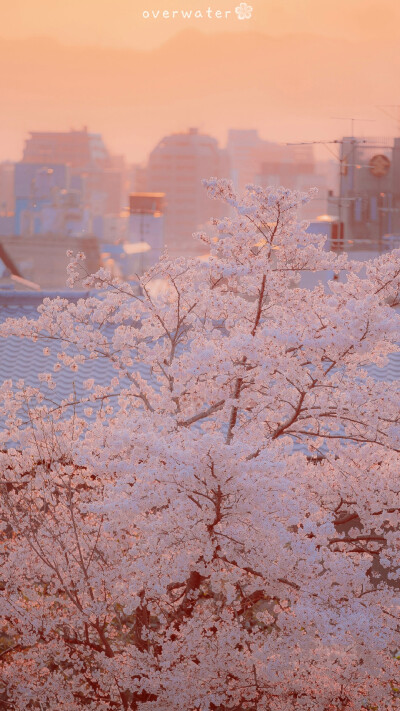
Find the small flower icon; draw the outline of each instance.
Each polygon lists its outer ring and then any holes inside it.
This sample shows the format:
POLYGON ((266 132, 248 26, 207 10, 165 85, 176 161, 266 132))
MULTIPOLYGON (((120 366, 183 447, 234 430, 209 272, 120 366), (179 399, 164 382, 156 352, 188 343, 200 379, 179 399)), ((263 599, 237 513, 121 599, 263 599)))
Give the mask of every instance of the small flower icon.
POLYGON ((238 16, 238 19, 241 20, 250 19, 252 15, 253 9, 253 7, 249 5, 245 2, 241 2, 239 6, 235 8, 235 11, 238 16))

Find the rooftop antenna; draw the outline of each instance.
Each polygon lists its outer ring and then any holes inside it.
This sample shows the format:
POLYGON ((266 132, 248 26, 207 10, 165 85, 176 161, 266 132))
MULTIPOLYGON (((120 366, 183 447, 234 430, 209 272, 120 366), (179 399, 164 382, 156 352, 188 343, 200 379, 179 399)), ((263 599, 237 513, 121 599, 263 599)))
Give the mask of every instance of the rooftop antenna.
POLYGON ((367 118, 351 117, 331 117, 333 121, 334 120, 341 120, 350 121, 351 123, 351 137, 354 137, 354 128, 355 122, 373 122, 376 120, 374 119, 367 118))

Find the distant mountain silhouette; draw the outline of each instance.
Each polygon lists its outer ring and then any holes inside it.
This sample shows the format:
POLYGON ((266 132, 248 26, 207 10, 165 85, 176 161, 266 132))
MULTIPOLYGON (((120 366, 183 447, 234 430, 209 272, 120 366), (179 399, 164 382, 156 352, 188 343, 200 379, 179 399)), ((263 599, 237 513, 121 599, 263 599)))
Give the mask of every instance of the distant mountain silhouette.
POLYGON ((80 128, 87 124, 92 131, 101 132, 113 152, 125 152, 131 160, 142 160, 161 137, 170 132, 197 126, 223 139, 228 128, 258 127, 264 138, 287 140, 320 138, 348 133, 350 124, 331 121, 334 116, 375 116, 380 120, 375 124, 365 124, 364 129, 373 134, 383 131, 384 122, 375 109, 376 105, 400 103, 400 51, 396 42, 352 42, 305 35, 293 35, 276 38, 253 32, 206 35, 194 30, 185 30, 156 49, 148 52, 90 47, 66 46, 45 38, 22 40, 0 40, 0 158, 21 156, 23 139, 29 130, 80 128))

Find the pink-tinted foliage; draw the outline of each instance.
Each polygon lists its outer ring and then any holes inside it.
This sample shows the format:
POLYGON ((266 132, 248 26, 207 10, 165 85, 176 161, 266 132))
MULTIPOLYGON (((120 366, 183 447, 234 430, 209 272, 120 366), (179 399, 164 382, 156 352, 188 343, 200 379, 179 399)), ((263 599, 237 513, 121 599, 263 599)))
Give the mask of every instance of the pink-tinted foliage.
MULTIPOLYGON (((44 302, 38 319, 5 322, 0 336, 19 335, 59 349, 56 370, 80 368, 87 359, 108 359, 116 373, 110 383, 88 381, 85 393, 59 402, 55 373, 41 373, 41 388, 6 381, 0 389, 1 443, 1 657, 4 708, 68 711, 298 711, 388 710, 398 708, 399 661, 399 515, 400 383, 375 382, 367 373, 368 364, 385 364, 399 337, 400 249, 368 263, 366 278, 346 256, 325 252, 322 238, 308 235, 296 216, 298 207, 307 197, 287 191, 250 186, 244 197, 237 197, 228 181, 207 180, 210 197, 224 200, 234 217, 215 222, 215 237, 198 236, 210 246, 209 261, 164 259, 141 279, 142 296, 102 270, 85 282, 96 294, 75 304, 59 299, 44 302), (341 280, 307 290, 299 287, 300 272, 341 272, 341 280), (168 288, 156 295, 151 285, 160 278, 168 288), (152 383, 139 373, 138 362, 147 365, 152 383)), ((84 262, 79 254, 70 264, 71 285, 84 262)))

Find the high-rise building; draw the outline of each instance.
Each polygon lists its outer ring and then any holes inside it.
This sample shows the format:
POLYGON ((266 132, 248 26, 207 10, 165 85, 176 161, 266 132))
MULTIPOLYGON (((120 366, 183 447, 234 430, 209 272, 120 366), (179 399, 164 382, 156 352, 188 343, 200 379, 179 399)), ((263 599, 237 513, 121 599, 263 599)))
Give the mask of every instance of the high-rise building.
POLYGON ((109 155, 100 134, 90 134, 86 127, 82 130, 72 130, 68 132, 31 132, 25 144, 23 159, 23 163, 52 164, 68 164, 73 174, 96 168, 100 169, 108 166, 109 155))
POLYGON ((14 181, 15 201, 14 234, 18 236, 24 232, 24 220, 28 211, 33 221, 32 234, 36 233, 35 215, 38 215, 41 209, 52 204, 55 191, 70 188, 70 173, 67 165, 59 164, 44 164, 26 163, 21 162, 15 164, 14 181))
POLYGON ((264 183, 281 185, 293 189, 297 189, 296 183, 304 181, 304 176, 311 176, 315 174, 315 164, 312 145, 289 145, 266 141, 260 138, 257 130, 229 130, 227 149, 230 157, 232 178, 237 189, 243 190, 248 183, 258 182, 261 176, 264 183))
POLYGON ((123 188, 125 179, 124 173, 125 169, 124 161, 121 156, 111 156, 106 147, 100 134, 89 133, 86 127, 81 130, 72 130, 68 132, 31 132, 24 149, 22 163, 41 165, 45 167, 49 165, 67 165, 70 172, 71 178, 70 188, 81 190, 83 202, 95 215, 118 214, 123 206, 122 201, 123 188))
POLYGON ((212 177, 229 177, 229 164, 226 152, 220 149, 217 140, 200 132, 195 128, 190 128, 187 132, 174 134, 164 137, 150 154, 147 171, 148 191, 165 193, 166 198, 165 217, 165 240, 172 257, 177 254, 196 254, 202 251, 201 246, 192 238, 192 234, 204 227, 211 217, 223 215, 223 208, 219 202, 209 200, 201 179, 212 177))
POLYGON ((246 185, 255 182, 255 176, 260 173, 261 161, 260 151, 263 144, 264 143, 260 137, 257 130, 253 129, 242 130, 240 129, 229 129, 228 134, 227 150, 230 160, 231 175, 235 188, 240 191, 244 190, 246 185))
POLYGON ((129 194, 137 192, 146 192, 147 184, 147 169, 145 165, 139 164, 132 164, 127 167, 126 174, 126 181, 127 193, 129 194))
POLYGON ((255 183, 264 187, 275 186, 282 186, 289 189, 304 192, 313 187, 318 187, 318 197, 310 204, 302 208, 300 217, 311 218, 327 210, 327 179, 326 174, 318 172, 314 159, 313 146, 309 144, 299 145, 280 144, 261 139, 257 130, 230 130, 228 134, 228 142, 227 147, 231 164, 231 176, 235 186, 239 191, 243 191, 247 184, 255 183))

